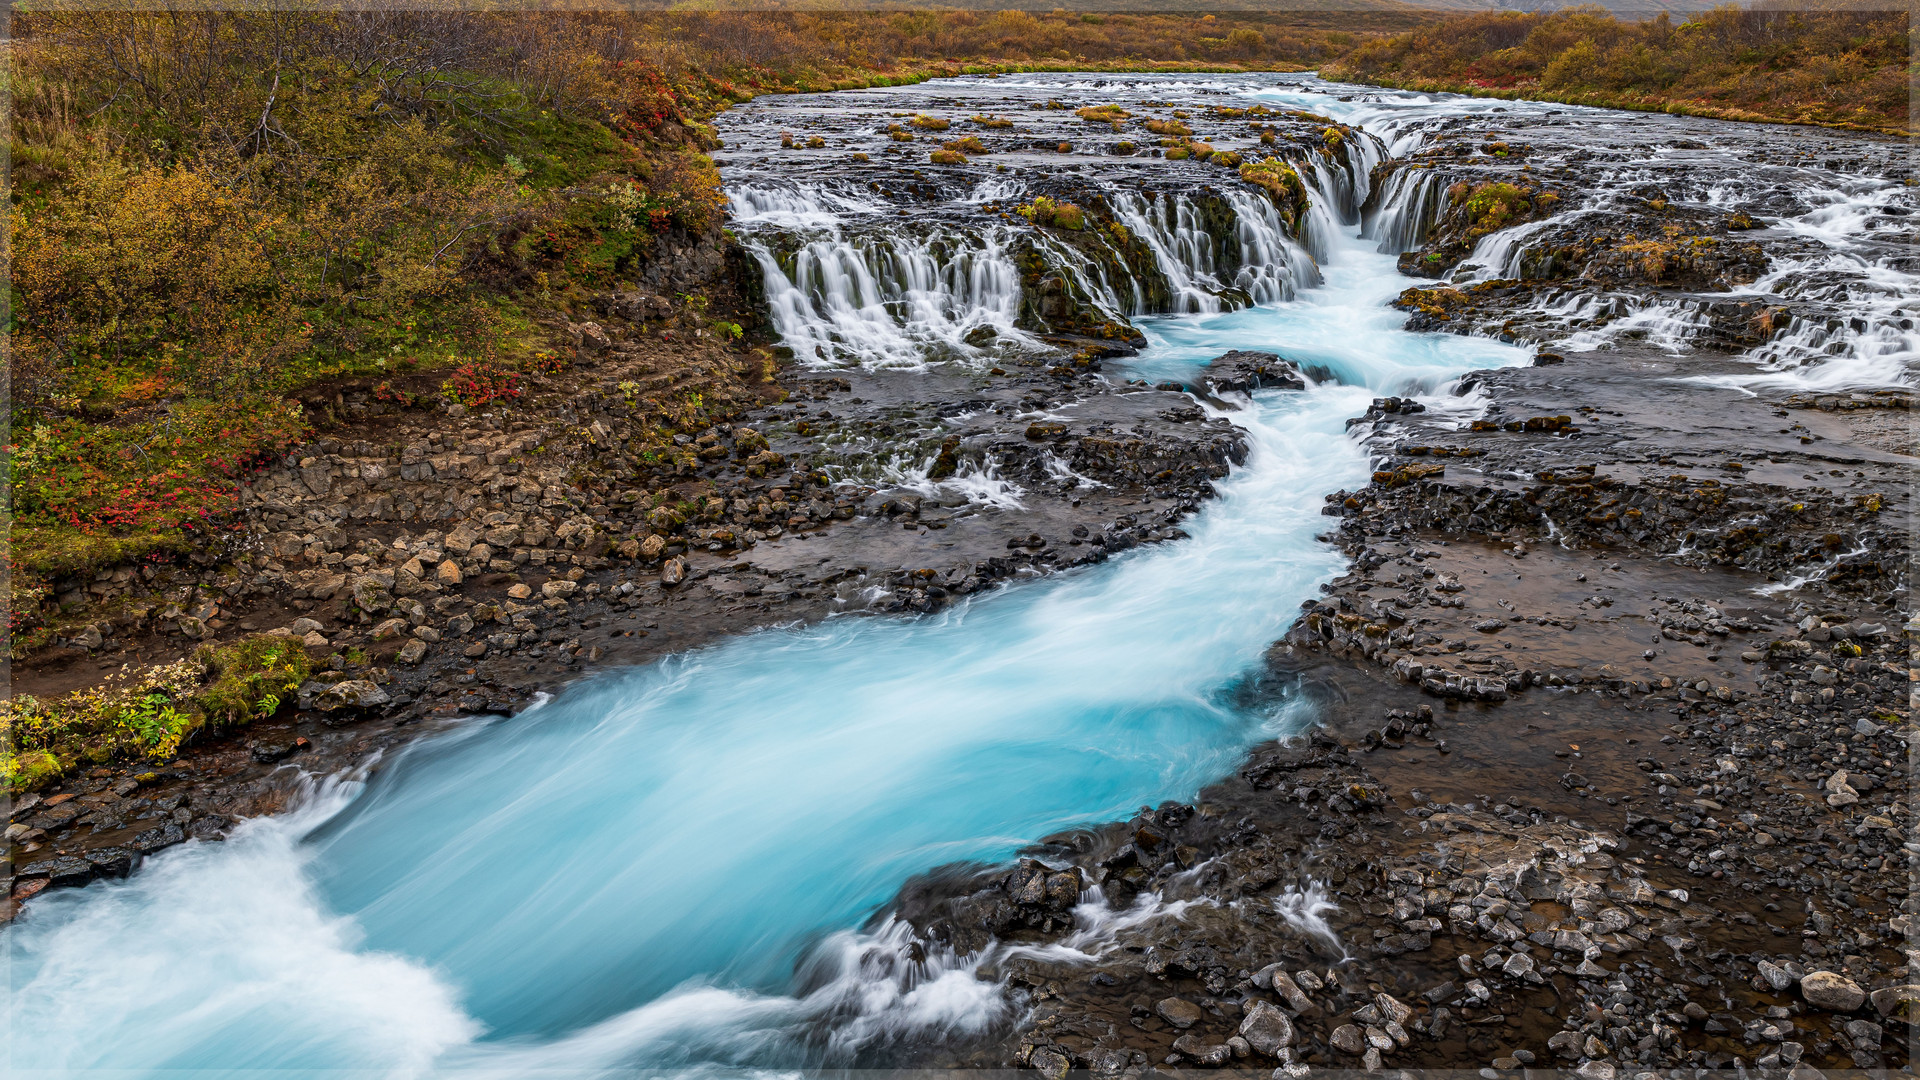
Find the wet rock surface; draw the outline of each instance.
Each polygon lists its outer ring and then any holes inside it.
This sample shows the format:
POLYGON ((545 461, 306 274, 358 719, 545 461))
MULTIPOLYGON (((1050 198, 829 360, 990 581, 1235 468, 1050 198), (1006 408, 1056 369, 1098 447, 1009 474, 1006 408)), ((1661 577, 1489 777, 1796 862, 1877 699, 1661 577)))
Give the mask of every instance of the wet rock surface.
POLYGON ((1477 373, 1462 390, 1487 395, 1487 411, 1469 422, 1381 400, 1353 425, 1377 456, 1372 486, 1329 496, 1330 537, 1353 557, 1352 571, 1307 605, 1248 694, 1311 701, 1322 728, 1257 750, 1238 775, 1189 804, 1144 808, 1135 819, 1051 838, 1027 852, 1027 873, 1082 873, 1092 886, 1070 922, 1055 911, 1036 921, 994 874, 906 893, 902 908, 931 945, 969 951, 991 940, 1067 947, 1014 954, 998 972, 1031 1011, 1003 1053, 1036 1068, 1061 1060, 1098 1072, 1199 1067, 1565 1069, 1596 1076, 1674 1069, 1895 1069, 1903 1067, 1911 961, 1906 590, 1907 539, 1898 524, 1912 459, 1859 444, 1843 420, 1780 395, 1748 400, 1675 379, 1657 354, 1477 373), (1210 1049, 1277 1012, 1294 1038, 1221 1058, 1210 1049))
POLYGON ((1422 146, 1378 166, 1366 211, 1368 234, 1381 237, 1409 276, 1440 280, 1410 287, 1397 304, 1410 313, 1409 327, 1540 342, 1556 352, 1651 346, 1677 356, 1699 347, 1748 351, 1750 358, 1785 369, 1842 356, 1869 359, 1912 352, 1915 328, 1911 218, 1920 205, 1904 184, 1899 143, 1762 125, 1711 124, 1679 117, 1646 117, 1622 124, 1616 114, 1532 105, 1430 122, 1422 146))

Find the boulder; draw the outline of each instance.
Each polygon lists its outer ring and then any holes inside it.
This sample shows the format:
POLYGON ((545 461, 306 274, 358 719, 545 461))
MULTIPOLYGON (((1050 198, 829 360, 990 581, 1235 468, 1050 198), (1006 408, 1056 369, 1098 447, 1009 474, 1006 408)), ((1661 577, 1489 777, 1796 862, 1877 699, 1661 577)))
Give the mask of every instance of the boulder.
POLYGON ((1248 1009, 1239 1028, 1239 1033, 1255 1051, 1270 1056, 1275 1056, 1282 1047, 1291 1045, 1295 1034, 1293 1026, 1286 1014, 1273 1005, 1264 1001, 1255 1001, 1248 1009))
POLYGON ((1332 1032, 1329 1041, 1334 1048, 1351 1055, 1361 1054, 1366 1047, 1364 1035, 1360 1027, 1353 1024, 1346 1024, 1338 1027, 1332 1032))
POLYGON ((1875 1009, 1883 1016, 1905 1015, 1910 1016, 1920 1015, 1920 984, 1900 984, 1874 990, 1870 996, 1875 1009))
POLYGON ((1867 994, 1860 986, 1845 976, 1832 972, 1813 972, 1804 976, 1800 981, 1801 994, 1808 1004, 1824 1010, 1836 1012, 1852 1012, 1867 1000, 1867 994))
POLYGON ((1212 393, 1236 392, 1245 393, 1260 389, 1304 390, 1306 384, 1294 364, 1271 353, 1233 350, 1208 362, 1206 384, 1212 393))
POLYGON ((323 712, 373 709, 389 704, 392 700, 389 694, 370 680, 346 680, 324 688, 313 697, 312 707, 323 712))

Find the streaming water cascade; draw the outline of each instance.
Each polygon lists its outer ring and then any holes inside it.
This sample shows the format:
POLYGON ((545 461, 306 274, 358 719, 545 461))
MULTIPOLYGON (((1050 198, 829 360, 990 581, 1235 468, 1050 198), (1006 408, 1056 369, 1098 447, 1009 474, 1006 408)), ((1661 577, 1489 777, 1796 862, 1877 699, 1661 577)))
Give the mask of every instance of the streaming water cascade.
MULTIPOLYGON (((1527 351, 1483 338, 1406 332, 1387 302, 1405 286, 1392 257, 1432 217, 1436 191, 1406 174, 1370 202, 1370 168, 1419 125, 1488 106, 1407 95, 1353 101, 1254 87, 1275 102, 1299 98, 1369 129, 1352 169, 1315 162, 1301 176, 1319 210, 1296 241, 1264 202, 1237 191, 1232 267, 1194 235, 1192 204, 1113 190, 1112 205, 1153 250, 1176 303, 1138 322, 1150 342, 1122 376, 1179 379, 1228 348, 1275 349, 1325 377, 1303 392, 1261 392, 1232 415, 1254 448, 1177 544, 1133 552, 1096 568, 969 599, 939 616, 902 620, 851 616, 801 630, 763 632, 637 670, 605 673, 513 718, 482 719, 409 749, 371 778, 316 782, 302 810, 244 824, 224 843, 189 843, 155 857, 131 879, 46 895, 5 935, 12 958, 11 1067, 47 1077, 110 1069, 127 1076, 258 1068, 517 1077, 538 1069, 588 1077, 623 1069, 842 1066, 904 1061, 908 1048, 1009 1023, 1020 1006, 978 973, 990 956, 905 958, 906 928, 875 916, 908 877, 946 864, 1003 859, 1035 837, 1193 792, 1233 768, 1248 745, 1311 722, 1295 704, 1240 692, 1303 598, 1340 565, 1317 535, 1323 493, 1364 481, 1368 464, 1344 428, 1377 395, 1418 396, 1436 416, 1469 419, 1476 400, 1448 392, 1463 371, 1526 362, 1527 351)), ((964 230, 889 216, 857 190, 798 184, 734 188, 735 223, 761 266, 775 326, 804 361, 907 367, 1030 345, 1019 319, 1014 230, 964 230)), ((1053 948, 1094 954, 1124 921, 1181 917, 1177 896, 1112 911, 1094 891, 1075 913, 1080 932, 1053 948)), ((1141 283, 1120 283, 1062 247, 1053 260, 1112 313, 1140 313, 1141 283)), ((1325 896, 1307 888, 1275 906, 1309 933, 1322 933, 1325 896)))

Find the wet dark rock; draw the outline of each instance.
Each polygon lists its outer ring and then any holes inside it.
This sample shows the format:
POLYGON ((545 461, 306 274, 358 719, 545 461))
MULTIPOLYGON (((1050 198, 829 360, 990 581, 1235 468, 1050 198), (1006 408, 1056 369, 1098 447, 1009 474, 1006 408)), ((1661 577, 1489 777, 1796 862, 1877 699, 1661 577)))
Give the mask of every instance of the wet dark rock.
POLYGON ((1281 1048, 1292 1044, 1295 1036, 1293 1024, 1285 1013, 1264 1001, 1255 1001, 1248 1008, 1239 1028, 1239 1033, 1254 1051, 1270 1056, 1276 1056, 1281 1048))
POLYGON ((1155 1011, 1164 1020, 1178 1029, 1187 1029, 1204 1019, 1204 1014, 1198 1006, 1179 998, 1165 998, 1156 1004, 1155 1011))
POLYGON ((1226 392, 1247 393, 1262 389, 1304 390, 1306 385, 1296 365, 1274 354, 1236 350, 1228 352, 1208 362, 1205 380, 1210 391, 1217 394, 1226 392))

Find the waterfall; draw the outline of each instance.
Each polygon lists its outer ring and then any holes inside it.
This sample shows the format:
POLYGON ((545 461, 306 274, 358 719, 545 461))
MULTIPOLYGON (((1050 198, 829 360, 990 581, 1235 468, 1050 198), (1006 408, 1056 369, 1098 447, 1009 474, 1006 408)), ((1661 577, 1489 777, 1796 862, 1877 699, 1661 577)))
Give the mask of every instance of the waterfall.
MULTIPOLYGON (((1214 275, 1216 239, 1201 226, 1196 208, 1189 199, 1173 196, 1144 198, 1129 192, 1114 192, 1108 199, 1116 217, 1153 252, 1158 268, 1167 281, 1172 300, 1171 310, 1177 313, 1212 313, 1222 310, 1219 293, 1225 288, 1214 275)), ((1134 314, 1148 314, 1143 304, 1134 314)))
POLYGON ((1235 277, 1234 287, 1246 293, 1255 304, 1271 304, 1293 299, 1298 289, 1315 287, 1321 283, 1320 269, 1301 247, 1290 240, 1278 211, 1269 201, 1249 191, 1232 189, 1226 196, 1235 213, 1235 236, 1240 248, 1241 265, 1235 277))
POLYGON ((1386 183, 1369 202, 1363 216, 1362 237, 1378 241, 1378 252, 1393 254, 1416 249, 1421 245, 1440 215, 1444 202, 1445 183, 1439 175, 1424 167, 1406 167, 1394 170, 1386 183))
POLYGON ((1310 153, 1292 162, 1309 199, 1301 221, 1291 226, 1264 195, 1227 174, 1221 187, 1172 192, 1106 186, 1103 201, 1126 235, 1095 229, 1072 233, 993 220, 980 227, 981 212, 1023 197, 1030 185, 1015 175, 985 177, 954 201, 912 215, 865 190, 830 181, 784 184, 777 180, 735 185, 728 192, 732 223, 761 271, 769 315, 779 336, 803 363, 911 368, 938 361, 978 361, 992 351, 1041 348, 1034 333, 1153 314, 1210 313, 1283 302, 1322 281, 1319 265, 1370 201, 1373 173, 1386 153, 1378 137, 1355 128, 1334 153, 1310 153), (1025 292, 1034 279, 1062 282, 1068 303, 1064 315, 1055 292, 1043 301, 1025 292))
POLYGON ((1452 278, 1454 282, 1477 282, 1520 277, 1522 261, 1526 253, 1526 245, 1533 235, 1550 226, 1564 222, 1564 218, 1548 218, 1499 230, 1479 238, 1472 252, 1460 264, 1452 278))
POLYGON ((769 314, 782 339, 800 358, 827 364, 859 363, 877 367, 918 367, 933 359, 969 358, 982 351, 967 339, 987 327, 995 339, 1020 344, 1036 344, 1015 322, 1021 298, 1020 275, 1011 255, 1012 229, 996 226, 974 232, 938 227, 922 235, 906 232, 848 237, 838 228, 813 231, 785 258, 765 237, 749 234, 741 242, 761 266, 769 314))

